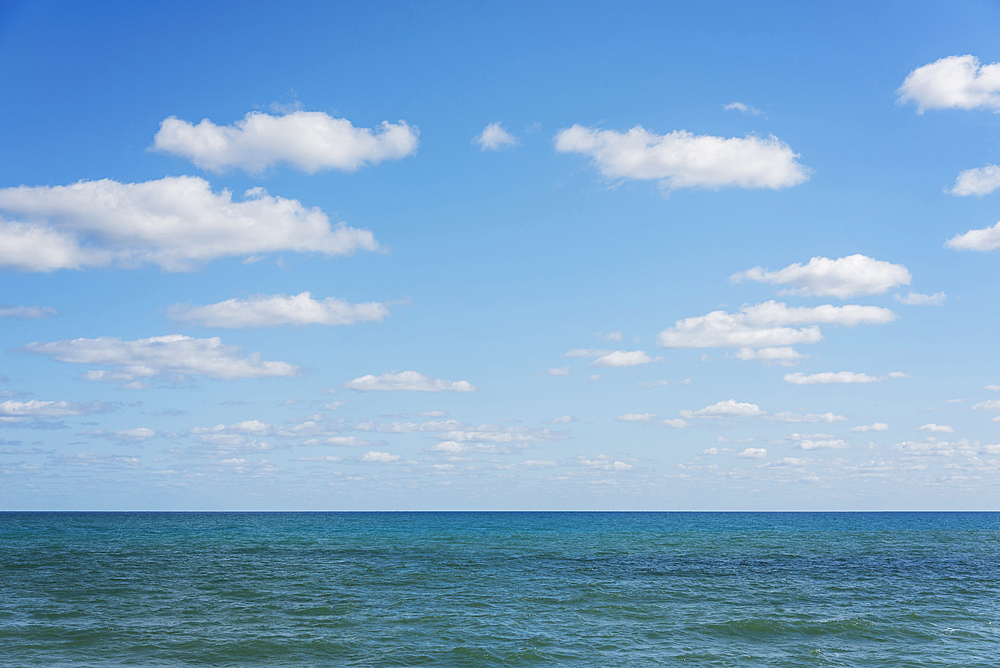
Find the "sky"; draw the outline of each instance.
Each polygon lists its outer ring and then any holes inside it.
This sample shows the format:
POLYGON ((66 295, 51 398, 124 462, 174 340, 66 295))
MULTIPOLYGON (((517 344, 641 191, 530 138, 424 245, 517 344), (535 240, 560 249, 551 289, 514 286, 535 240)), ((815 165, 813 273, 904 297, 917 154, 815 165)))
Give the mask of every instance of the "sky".
POLYGON ((1000 44, 1000 6, 989 2, 807 3, 403 3, 77 3, 0 1, 0 504, 4 510, 996 510, 1000 505, 1000 44))

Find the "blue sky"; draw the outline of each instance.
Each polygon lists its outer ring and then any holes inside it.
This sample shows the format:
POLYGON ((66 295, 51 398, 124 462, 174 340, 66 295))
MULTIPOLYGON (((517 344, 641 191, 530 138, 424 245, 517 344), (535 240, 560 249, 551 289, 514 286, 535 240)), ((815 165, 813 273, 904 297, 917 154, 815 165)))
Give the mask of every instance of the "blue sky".
POLYGON ((0 5, 0 257, 2 336, 0 423, 0 506, 11 509, 995 509, 1000 501, 1000 361, 997 356, 1000 167, 996 169, 1000 103, 1000 10, 988 2, 813 5, 790 3, 420 5, 399 3, 170 4, 13 2, 0 5))

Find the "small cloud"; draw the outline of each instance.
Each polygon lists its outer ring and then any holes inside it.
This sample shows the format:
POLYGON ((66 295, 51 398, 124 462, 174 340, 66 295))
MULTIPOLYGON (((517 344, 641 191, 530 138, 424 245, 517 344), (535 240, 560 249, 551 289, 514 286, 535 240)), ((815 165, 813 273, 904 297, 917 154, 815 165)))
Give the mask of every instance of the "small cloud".
POLYGON ((340 400, 335 402, 325 403, 324 405, 324 409, 329 410, 336 410, 346 405, 349 402, 346 400, 340 400))
POLYGON ((853 427, 848 431, 855 432, 871 432, 873 431, 878 432, 887 431, 890 427, 885 423, 878 423, 878 422, 871 425, 864 425, 853 427))
POLYGON ((747 448, 737 454, 737 457, 747 459, 761 459, 767 456, 767 450, 763 448, 747 448))
POLYGON ((628 422, 644 422, 652 420, 657 417, 657 413, 627 413, 617 417, 617 421, 628 422))
POLYGON ((550 368, 546 371, 541 373, 544 375, 557 376, 566 376, 570 375, 572 371, 572 367, 562 367, 560 368, 550 368))
POLYGON ((0 306, 0 318, 29 319, 43 319, 59 314, 56 309, 49 307, 4 306, 0 306))
POLYGON ((613 331, 615 332, 601 333, 597 333, 596 335, 598 339, 608 341, 621 341, 623 337, 623 333, 620 331, 613 331))
POLYGON ((637 385, 644 387, 653 387, 664 386, 669 385, 669 380, 657 380, 655 381, 640 381, 637 385))
POLYGON ((894 294, 893 299, 900 303, 908 305, 942 305, 946 299, 946 294, 942 292, 935 293, 930 295, 913 292, 912 291, 905 295, 894 294))
POLYGON ((580 358, 596 358, 610 354, 612 352, 608 350, 597 349, 575 348, 565 353, 563 357, 580 358))
POLYGON ((588 381, 595 382, 600 380, 604 377, 600 374, 593 374, 588 377, 588 381))
POLYGON ((925 431, 935 433, 954 433, 953 427, 946 425, 940 425, 932 423, 919 426, 918 431, 925 431))
POLYGON ((995 391, 1000 391, 1000 385, 995 384, 991 384, 983 387, 984 390, 995 391))
POLYGON ((591 364, 591 366, 602 367, 624 367, 642 365, 662 360, 662 358, 651 358, 648 354, 640 350, 635 351, 614 351, 597 358, 591 364))
POLYGON ((675 428, 685 428, 693 425, 689 422, 683 419, 678 418, 676 419, 666 419, 662 420, 660 424, 668 427, 675 428))
POLYGON ((367 375, 356 378, 344 384, 344 388, 363 392, 372 391, 411 391, 434 392, 450 391, 455 392, 475 392, 477 387, 466 381, 452 381, 430 378, 415 371, 388 372, 380 376, 367 375))
POLYGON ((516 145, 518 144, 518 140, 503 128, 500 122, 494 122, 487 125, 480 134, 474 138, 473 143, 479 145, 483 151, 488 150, 498 150, 516 145))
POLYGON ((570 415, 565 415, 560 417, 548 420, 543 421, 543 424, 564 424, 577 421, 574 417, 570 415))
POLYGON ((394 455, 389 453, 376 451, 369 451, 362 456, 360 461, 374 463, 392 463, 397 461, 402 457, 399 455, 394 455))
POLYGON ((724 110, 736 110, 742 113, 755 116, 762 115, 763 111, 754 107, 754 106, 739 102, 733 102, 723 106, 724 110))

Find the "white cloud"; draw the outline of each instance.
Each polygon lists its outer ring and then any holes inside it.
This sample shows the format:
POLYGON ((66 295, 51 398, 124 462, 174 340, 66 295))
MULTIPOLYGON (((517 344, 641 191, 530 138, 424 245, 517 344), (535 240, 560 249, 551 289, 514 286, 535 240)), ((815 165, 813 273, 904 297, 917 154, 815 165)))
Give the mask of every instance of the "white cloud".
POLYGON ((950 108, 965 109, 988 108, 1000 112, 1000 62, 981 66, 977 57, 970 55, 945 57, 911 71, 897 91, 899 103, 914 102, 918 107, 918 113, 922 113, 927 109, 945 109, 950 108))
POLYGON ((378 432, 383 433, 419 433, 452 431, 463 427, 463 423, 456 420, 443 420, 445 421, 411 422, 396 422, 376 425, 371 423, 365 423, 354 427, 361 430, 366 430, 373 429, 378 432))
POLYGON ((826 305, 814 307, 789 307, 784 303, 771 300, 760 304, 743 307, 739 312, 731 314, 724 311, 715 311, 705 315, 676 321, 673 327, 661 331, 657 338, 657 346, 673 348, 722 347, 735 348, 763 348, 782 347, 800 343, 814 343, 823 339, 818 324, 833 324, 851 327, 861 323, 872 324, 892 323, 898 316, 892 311, 883 307, 852 305, 838 306, 826 305))
POLYGON ((257 174, 276 164, 286 163, 308 174, 327 169, 353 171, 362 166, 407 157, 417 150, 419 130, 405 122, 391 123, 384 121, 375 129, 357 128, 347 119, 334 118, 322 112, 295 111, 278 117, 259 112, 248 113, 243 119, 229 126, 218 126, 206 118, 196 125, 172 116, 163 120, 151 149, 187 158, 200 168, 220 172, 233 167, 257 174))
POLYGON ((380 250, 371 231, 350 228, 341 223, 331 227, 328 216, 317 208, 308 209, 297 200, 271 196, 260 188, 248 190, 243 201, 234 202, 230 191, 213 193, 208 182, 198 177, 181 176, 139 183, 120 183, 111 180, 83 181, 67 186, 20 187, 0 189, 0 210, 23 217, 27 222, 0 221, 0 265, 28 271, 48 271, 113 265, 132 268, 151 263, 169 271, 189 271, 212 259, 284 251, 346 256, 358 250, 380 250))
POLYGON ((991 251, 1000 248, 1000 221, 995 226, 979 229, 974 229, 962 234, 957 235, 946 241, 944 245, 949 248, 960 250, 991 251))
POLYGON ((341 461, 341 457, 331 456, 318 456, 316 457, 301 457, 296 459, 296 461, 317 462, 337 462, 341 461))
POLYGON ((693 425, 692 424, 683 419, 678 418, 676 419, 665 419, 660 422, 662 425, 673 428, 685 428, 693 425))
POLYGON ((572 371, 572 367, 562 367, 560 368, 550 368, 544 372, 543 371, 544 375, 559 376, 566 376, 570 375, 572 371))
POLYGON ((348 400, 340 400, 324 404, 324 409, 329 410, 336 410, 348 404, 348 400))
POLYGON ((517 139, 503 128, 500 122, 494 122, 487 125, 480 134, 472 141, 481 147, 481 150, 497 150, 507 147, 516 145, 518 143, 517 139))
POLYGON ((456 392, 476 392, 477 387, 466 381, 450 381, 439 379, 433 379, 411 370, 412 371, 394 372, 386 373, 380 376, 366 375, 352 380, 344 384, 343 388, 361 391, 412 391, 435 392, 449 391, 456 392))
POLYGON ((231 299, 218 303, 201 306, 174 305, 167 310, 168 316, 177 322, 195 322, 208 327, 229 328, 253 328, 277 326, 285 324, 302 325, 314 324, 331 325, 347 325, 365 321, 382 321, 390 313, 385 305, 378 302, 352 304, 340 299, 329 297, 321 301, 313 299, 309 291, 294 295, 255 295, 247 299, 231 299))
POLYGON ((682 418, 711 418, 734 417, 750 417, 761 416, 767 414, 758 405, 749 403, 741 403, 731 399, 718 402, 710 406, 695 411, 689 410, 683 410, 678 413, 682 418))
POLYGON ((199 339, 181 335, 169 335, 129 341, 108 337, 56 341, 47 343, 36 342, 27 344, 20 349, 25 352, 46 355, 63 362, 114 367, 112 371, 90 370, 83 376, 90 381, 129 382, 170 373, 181 375, 202 375, 219 379, 230 379, 292 376, 298 374, 298 367, 285 362, 262 360, 258 352, 242 358, 238 354, 238 347, 223 345, 218 337, 199 339))
POLYGON ((578 358, 594 358, 603 356, 612 353, 608 350, 598 349, 575 348, 564 354, 565 357, 578 358))
POLYGON ((578 460, 580 464, 591 468, 608 471, 621 471, 633 469, 633 465, 620 461, 615 461, 606 455, 602 454, 590 459, 579 455, 578 460))
POLYGON ((932 423, 919 426, 918 431, 924 431, 936 433, 954 433, 954 428, 948 425, 940 425, 932 423))
POLYGON ((617 421, 628 422, 644 422, 652 420, 657 417, 657 413, 627 413, 617 417, 617 421))
POLYGON ((794 433, 788 436, 790 440, 794 441, 793 447, 805 450, 834 449, 840 449, 847 448, 848 444, 841 439, 836 439, 834 436, 826 434, 806 434, 794 433))
POLYGON ((623 337, 623 333, 620 331, 614 331, 603 334, 600 333, 596 335, 599 339, 609 341, 621 341, 623 337))
POLYGON ((991 384, 983 387, 984 390, 996 391, 1000 391, 1000 385, 995 384, 991 384))
POLYGON ((910 284, 911 276, 906 267, 879 260, 860 254, 856 254, 834 260, 824 257, 812 257, 808 264, 795 263, 779 271, 770 272, 759 266, 733 275, 730 280, 736 283, 745 280, 795 286, 790 289, 781 290, 779 294, 803 296, 824 296, 846 299, 854 296, 883 294, 893 287, 910 284))
POLYGON ((912 292, 905 295, 894 294, 893 299, 900 303, 908 305, 942 305, 946 299, 946 294, 942 292, 935 293, 930 295, 912 292))
POLYGON ((1000 410, 1000 400, 996 399, 992 399, 984 402, 978 403, 971 406, 972 410, 987 410, 989 411, 1000 410))
POLYGON ((0 415, 10 417, 30 417, 43 418, 62 417, 86 415, 111 411, 114 407, 110 404, 99 402, 87 402, 83 403, 62 401, 43 401, 31 400, 26 402, 10 401, 0 402, 0 415))
POLYGON ((782 366, 796 366, 802 360, 810 356, 798 353, 793 347, 785 347, 771 347, 758 349, 746 348, 741 348, 736 352, 728 356, 730 357, 745 361, 749 361, 754 360, 759 361, 766 365, 776 364, 782 366))
POLYGON ((855 432, 869 432, 873 431, 877 432, 886 431, 889 429, 888 425, 885 423, 875 423, 871 425, 864 425, 853 427, 848 431, 855 432))
POLYGON ((666 380, 657 380, 653 381, 642 381, 638 382, 638 385, 644 387, 655 387, 666 386, 670 384, 670 381, 666 380))
POLYGON ((309 439, 302 444, 309 446, 324 445, 332 445, 342 447, 361 447, 370 448, 385 445, 384 441, 361 440, 353 436, 335 436, 323 439, 309 439))
POLYGON ((556 134, 556 151, 588 155, 606 178, 659 179, 666 188, 696 187, 709 188, 735 187, 780 189, 796 185, 809 179, 807 171, 797 160, 799 156, 789 146, 773 136, 766 138, 751 136, 743 138, 728 138, 706 135, 696 135, 682 130, 660 135, 648 131, 638 125, 625 132, 593 129, 575 125, 556 134))
POLYGON ((397 461, 400 459, 400 455, 394 455, 389 453, 377 451, 369 451, 361 457, 361 462, 386 463, 392 463, 397 461))
POLYGON ((570 423, 576 421, 574 417, 570 415, 566 415, 552 419, 543 421, 543 424, 565 424, 570 423))
POLYGON ((0 306, 0 318, 29 319, 42 319, 50 317, 59 313, 56 309, 50 307, 0 306))
POLYGON ((959 174, 953 187, 948 192, 956 196, 964 196, 975 195, 981 197, 991 193, 1000 187, 1000 166, 989 164, 983 167, 964 170, 959 174))
POLYGON ((735 456, 746 459, 761 459, 767 456, 767 450, 763 448, 746 448, 735 456))
POLYGON ((756 116, 764 114, 760 109, 755 108, 754 106, 739 102, 733 102, 723 106, 724 110, 736 110, 742 113, 756 116))
POLYGON ((657 361, 641 350, 635 351, 614 351, 597 358, 589 365, 595 367, 624 367, 648 364, 657 361))
POLYGON ((804 414, 798 414, 786 411, 770 415, 765 416, 766 419, 774 421, 790 423, 828 423, 846 421, 847 419, 845 416, 829 412, 821 414, 810 413, 804 414))
POLYGON ((827 384, 853 384, 882 382, 891 378, 907 377, 907 375, 900 372, 893 372, 885 376, 873 376, 866 374, 843 371, 841 372, 825 372, 807 375, 802 373, 791 373, 783 376, 784 382, 800 385, 827 384))

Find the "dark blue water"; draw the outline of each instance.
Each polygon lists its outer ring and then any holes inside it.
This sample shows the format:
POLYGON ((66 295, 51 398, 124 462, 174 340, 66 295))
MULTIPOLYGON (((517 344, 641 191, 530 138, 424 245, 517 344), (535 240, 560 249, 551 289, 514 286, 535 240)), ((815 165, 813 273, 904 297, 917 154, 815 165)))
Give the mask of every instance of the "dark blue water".
POLYGON ((991 513, 317 513, 298 514, 0 513, 0 666, 543 666, 999 666, 1000 660, 1000 515, 991 513))

